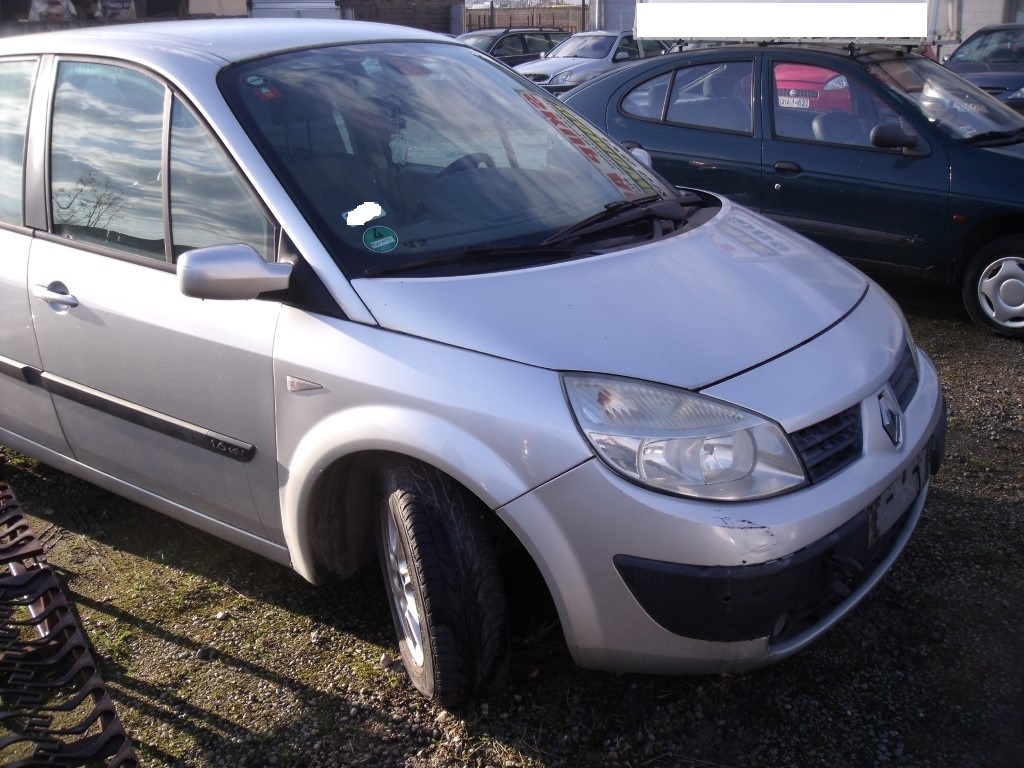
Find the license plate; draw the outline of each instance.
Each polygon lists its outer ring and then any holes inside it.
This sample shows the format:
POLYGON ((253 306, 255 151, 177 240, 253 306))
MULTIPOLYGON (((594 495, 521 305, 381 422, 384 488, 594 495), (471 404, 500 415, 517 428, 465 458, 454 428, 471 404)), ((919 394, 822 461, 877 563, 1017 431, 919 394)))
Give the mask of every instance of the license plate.
POLYGON ((868 524, 868 546, 872 546, 892 528, 908 509, 923 487, 927 471, 926 455, 924 451, 917 456, 914 462, 906 467, 895 480, 868 508, 869 519, 868 524))
POLYGON ((780 107, 797 108, 806 109, 810 107, 810 100, 807 98, 780 96, 778 98, 780 107))

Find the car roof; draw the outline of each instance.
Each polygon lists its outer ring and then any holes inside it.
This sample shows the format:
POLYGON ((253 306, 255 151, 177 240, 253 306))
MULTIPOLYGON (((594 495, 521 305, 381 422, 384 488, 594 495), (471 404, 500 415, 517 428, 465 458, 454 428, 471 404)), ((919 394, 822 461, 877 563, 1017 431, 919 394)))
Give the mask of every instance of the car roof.
POLYGON ((332 44, 416 40, 455 43, 450 37, 399 26, 379 23, 305 18, 238 18, 170 21, 101 26, 5 37, 0 42, 0 55, 52 53, 107 56, 114 50, 120 58, 162 69, 170 62, 205 62, 220 67, 231 63, 288 50, 332 44))
POLYGON ((567 32, 563 28, 553 27, 507 27, 503 28, 481 28, 468 31, 457 37, 480 35, 493 35, 495 36, 508 33, 525 32, 567 32))
POLYGON ((882 54, 919 55, 907 50, 907 46, 903 44, 886 45, 882 44, 851 44, 810 42, 792 42, 734 43, 729 42, 714 46, 674 52, 658 58, 663 61, 669 58, 706 58, 734 55, 751 55, 767 51, 792 51, 817 54, 825 56, 855 61, 861 57, 882 54))
POLYGON ((1011 23, 1004 23, 987 25, 979 29, 970 36, 985 32, 1005 30, 1015 30, 1024 29, 1024 23, 1013 22, 1011 23))

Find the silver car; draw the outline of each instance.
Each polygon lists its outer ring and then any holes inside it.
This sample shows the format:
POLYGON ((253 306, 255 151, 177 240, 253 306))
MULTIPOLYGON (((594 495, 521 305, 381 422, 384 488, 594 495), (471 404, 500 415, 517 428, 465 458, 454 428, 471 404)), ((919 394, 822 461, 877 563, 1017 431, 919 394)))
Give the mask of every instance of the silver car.
POLYGON ((934 366, 913 341, 897 305, 864 275, 807 240, 713 194, 677 190, 544 92, 467 46, 444 36, 373 24, 276 19, 169 22, 7 37, 0 51, 0 443, 290 566, 311 582, 350 574, 377 559, 386 581, 401 655, 414 686, 443 706, 458 707, 500 687, 509 663, 508 552, 533 559, 554 601, 570 653, 586 668, 667 673, 740 671, 788 657, 834 625, 877 584, 906 545, 922 513, 930 478, 942 459, 945 412, 934 366))
POLYGON ((564 40, 540 58, 513 66, 517 72, 552 93, 563 93, 591 79, 611 71, 628 62, 659 55, 666 51, 667 46, 659 40, 637 40, 631 31, 587 31, 576 33, 564 40))

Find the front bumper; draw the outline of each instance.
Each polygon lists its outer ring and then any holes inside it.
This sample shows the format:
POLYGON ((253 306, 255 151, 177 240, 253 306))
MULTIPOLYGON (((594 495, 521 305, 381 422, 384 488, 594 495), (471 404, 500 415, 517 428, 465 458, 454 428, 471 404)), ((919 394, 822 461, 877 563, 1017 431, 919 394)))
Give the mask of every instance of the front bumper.
POLYGON ((941 462, 944 448, 945 416, 927 448, 882 494, 845 524, 798 552, 764 563, 741 566, 692 566, 623 555, 613 557, 615 566, 634 598, 659 625, 676 634, 712 642, 734 642, 767 637, 774 653, 819 628, 835 611, 845 613, 878 582, 904 548, 922 513, 930 476, 941 462), (891 527, 879 532, 879 519, 892 519, 891 527), (896 504, 895 512, 886 508, 896 504))
MULTIPOLYGON (((905 547, 921 515, 931 474, 942 460, 946 412, 933 364, 921 353, 918 391, 904 413, 905 433, 899 448, 892 445, 877 418, 865 424, 863 457, 828 479, 783 496, 744 503, 696 502, 648 491, 620 479, 594 459, 499 510, 533 556, 552 593, 570 651, 580 666, 624 672, 665 673, 739 672, 779 660, 805 647, 845 616, 884 576, 905 547)), ((869 391, 861 404, 865 412, 877 414, 876 394, 869 391)))

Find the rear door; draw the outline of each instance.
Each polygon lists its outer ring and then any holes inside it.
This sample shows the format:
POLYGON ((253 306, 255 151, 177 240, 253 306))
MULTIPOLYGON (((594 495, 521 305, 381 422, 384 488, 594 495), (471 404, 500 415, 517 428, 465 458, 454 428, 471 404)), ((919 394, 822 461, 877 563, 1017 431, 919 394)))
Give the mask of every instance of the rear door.
POLYGON ((47 231, 40 231, 33 245, 28 270, 30 300, 46 387, 53 394, 60 422, 75 457, 84 464, 177 505, 262 537, 262 520, 277 517, 277 477, 272 369, 273 338, 280 306, 270 301, 204 301, 185 297, 178 291, 174 260, 191 247, 237 242, 247 243, 268 259, 274 258, 275 227, 210 132, 160 80, 133 69, 89 61, 61 61, 58 66, 52 117, 47 231))
POLYGON ((37 383, 42 364, 33 331, 26 280, 32 232, 23 225, 24 183, 24 161, 31 100, 38 64, 36 59, 0 60, 0 442, 13 443, 20 439, 66 455, 69 449, 61 431, 49 393, 37 383))
POLYGON ((608 105, 608 130, 621 141, 638 143, 651 154, 654 168, 675 185, 699 188, 726 195, 744 205, 757 209, 761 206, 761 152, 759 115, 752 107, 752 90, 757 60, 750 56, 734 58, 724 57, 680 63, 673 67, 661 67, 648 75, 636 77, 612 96, 608 105))
POLYGON ((766 127, 764 142, 763 212, 803 233, 848 259, 863 262, 891 262, 914 269, 936 261, 948 220, 949 165, 943 147, 914 129, 913 124, 883 92, 879 84, 854 67, 845 68, 835 60, 783 51, 766 55, 766 68, 761 79, 763 119, 766 127), (880 149, 870 144, 871 127, 886 122, 898 124, 918 137, 918 151, 908 155, 898 149, 880 149))

